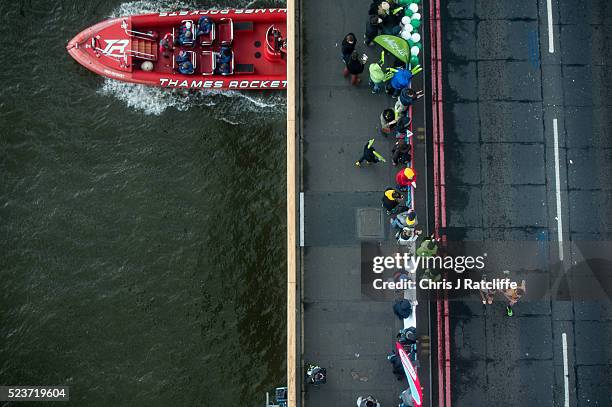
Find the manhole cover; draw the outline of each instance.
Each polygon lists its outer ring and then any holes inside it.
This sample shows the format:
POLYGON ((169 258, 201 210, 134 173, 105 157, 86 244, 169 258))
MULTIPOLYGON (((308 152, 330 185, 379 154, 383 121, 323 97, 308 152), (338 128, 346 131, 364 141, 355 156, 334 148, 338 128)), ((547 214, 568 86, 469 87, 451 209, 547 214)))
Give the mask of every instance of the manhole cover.
POLYGON ((359 239, 380 239, 384 238, 384 232, 383 213, 381 208, 357 208, 357 234, 359 239))

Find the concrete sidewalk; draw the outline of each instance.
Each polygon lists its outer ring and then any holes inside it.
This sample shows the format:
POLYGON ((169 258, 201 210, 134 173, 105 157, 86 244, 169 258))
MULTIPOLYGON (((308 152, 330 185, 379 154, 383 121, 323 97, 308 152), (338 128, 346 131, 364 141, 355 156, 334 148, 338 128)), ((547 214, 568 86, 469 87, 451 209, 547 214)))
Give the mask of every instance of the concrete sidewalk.
MULTIPOLYGON (((303 360, 305 364, 313 362, 327 368, 329 382, 319 387, 304 386, 303 399, 306 406, 353 406, 358 397, 371 394, 385 407, 399 404, 398 395, 407 388, 406 381, 397 381, 385 356, 393 349, 397 332, 402 326, 401 321, 392 313, 393 295, 382 298, 372 298, 364 294, 371 281, 363 281, 361 266, 364 244, 372 243, 381 250, 398 248, 389 228, 389 219, 381 209, 381 200, 384 188, 395 185, 394 177, 399 168, 391 165, 392 138, 386 139, 379 133, 379 114, 386 108, 392 107, 395 101, 386 94, 372 95, 367 84, 367 68, 360 86, 352 86, 342 75, 343 63, 340 58, 340 43, 347 33, 354 32, 359 40, 358 50, 369 54, 369 62, 379 60, 380 48, 366 48, 362 41, 369 3, 357 4, 348 0, 334 1, 310 0, 301 3, 302 30, 301 83, 303 120, 302 143, 304 218, 304 241, 302 269, 303 317, 303 360), (365 143, 369 138, 376 138, 375 146, 388 162, 357 168, 354 162, 360 157, 365 143), (359 236, 359 223, 382 237, 371 240, 359 236)), ((425 168, 424 121, 424 103, 419 101, 413 113, 413 130, 416 143, 414 157, 419 179, 415 201, 420 223, 427 233, 428 222, 426 206, 427 172, 425 168)), ((419 353, 420 364, 419 375, 424 386, 425 406, 429 405, 429 353, 419 353)), ((419 334, 426 342, 429 329, 428 302, 424 301, 418 307, 419 334)), ((412 85, 419 90, 422 77, 412 85)))

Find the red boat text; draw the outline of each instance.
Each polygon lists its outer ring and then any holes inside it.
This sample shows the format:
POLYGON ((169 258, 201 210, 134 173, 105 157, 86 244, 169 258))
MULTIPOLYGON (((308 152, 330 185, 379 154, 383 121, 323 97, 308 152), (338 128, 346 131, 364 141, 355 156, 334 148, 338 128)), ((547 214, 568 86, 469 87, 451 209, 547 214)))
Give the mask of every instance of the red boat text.
POLYGON ((166 78, 160 78, 160 86, 163 87, 186 88, 207 88, 218 89, 222 88, 237 89, 270 89, 287 88, 287 80, 244 80, 240 81, 234 80, 230 81, 220 80, 177 80, 166 78))

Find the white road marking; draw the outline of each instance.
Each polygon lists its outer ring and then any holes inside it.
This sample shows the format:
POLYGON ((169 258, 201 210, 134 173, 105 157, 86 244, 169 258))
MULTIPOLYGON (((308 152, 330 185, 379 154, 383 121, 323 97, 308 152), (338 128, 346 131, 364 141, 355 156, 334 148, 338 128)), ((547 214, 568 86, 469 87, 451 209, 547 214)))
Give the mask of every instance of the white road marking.
POLYGON ((562 334, 563 358, 564 380, 564 394, 565 400, 564 407, 570 407, 569 398, 569 376, 568 361, 567 342, 567 338, 566 333, 562 334))
POLYGON ((559 249, 559 257, 562 262, 564 257, 563 250, 563 236, 562 219, 561 202, 560 179, 559 145, 558 138, 558 122, 556 118, 553 121, 554 143, 555 169, 556 191, 556 206, 557 214, 556 218, 557 222, 558 239, 559 249))
POLYGON ((299 207, 300 221, 299 232, 300 234, 299 239, 299 243, 300 247, 304 247, 304 193, 300 191, 299 198, 299 207))
POLYGON ((548 29, 549 49, 549 53, 554 53, 554 44, 553 33, 554 35, 553 27, 552 6, 552 0, 547 0, 547 7, 548 25, 548 29))

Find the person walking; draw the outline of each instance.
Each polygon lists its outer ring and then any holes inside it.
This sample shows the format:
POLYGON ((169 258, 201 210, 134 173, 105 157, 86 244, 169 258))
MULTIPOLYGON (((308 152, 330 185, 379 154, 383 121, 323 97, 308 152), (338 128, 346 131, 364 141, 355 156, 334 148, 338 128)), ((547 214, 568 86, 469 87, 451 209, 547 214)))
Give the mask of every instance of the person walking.
POLYGON ((509 288, 511 289, 503 290, 501 291, 508 301, 508 305, 506 307, 506 312, 507 316, 513 316, 513 308, 512 308, 525 293, 526 291, 526 284, 525 280, 522 280, 522 284, 515 289, 509 288))
POLYGON ((407 142, 405 138, 400 138, 395 144, 392 151, 392 162, 393 166, 402 165, 409 166, 411 161, 411 145, 407 142))
POLYGON ((402 194, 393 188, 387 188, 384 193, 382 200, 383 207, 385 208, 388 215, 394 212, 402 199, 404 198, 402 194))
POLYGON ((494 297, 497 291, 496 289, 481 289, 483 288, 479 289, 479 292, 482 302, 483 305, 489 305, 493 303, 494 297))
POLYGON ((362 80, 358 77, 364 70, 366 56, 362 59, 359 55, 357 51, 353 51, 346 65, 345 74, 345 78, 349 73, 351 76, 351 85, 358 85, 362 80))
POLYGON ((374 139, 371 139, 364 145, 362 157, 354 163, 357 167, 361 167, 362 163, 365 162, 369 165, 370 164, 374 164, 380 162, 387 162, 378 152, 376 152, 373 146, 374 142, 374 139))
POLYGON ((417 174, 412 167, 407 167, 400 170, 396 175, 395 179, 399 190, 409 190, 411 187, 416 188, 416 178, 417 174))
MULTIPOLYGON (((347 63, 351 55, 355 51, 356 41, 356 36, 352 33, 348 33, 344 38, 342 42, 341 47, 342 60, 347 63)), ((347 76, 347 74, 344 75, 347 76)))

